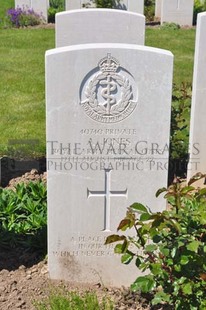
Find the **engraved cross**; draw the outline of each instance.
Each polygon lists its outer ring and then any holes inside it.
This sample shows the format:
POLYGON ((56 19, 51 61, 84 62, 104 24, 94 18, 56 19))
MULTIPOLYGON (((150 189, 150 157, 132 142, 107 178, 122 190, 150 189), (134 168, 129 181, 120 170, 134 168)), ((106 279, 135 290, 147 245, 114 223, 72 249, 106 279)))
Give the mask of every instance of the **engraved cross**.
POLYGON ((103 191, 89 191, 91 190, 87 189, 87 198, 96 197, 104 197, 104 230, 102 231, 111 231, 110 228, 110 208, 111 210, 110 203, 110 197, 127 197, 128 190, 127 189, 122 191, 111 191, 111 169, 105 169, 105 187, 103 191))
POLYGON ((177 0, 177 10, 181 9, 180 8, 180 0, 177 0))

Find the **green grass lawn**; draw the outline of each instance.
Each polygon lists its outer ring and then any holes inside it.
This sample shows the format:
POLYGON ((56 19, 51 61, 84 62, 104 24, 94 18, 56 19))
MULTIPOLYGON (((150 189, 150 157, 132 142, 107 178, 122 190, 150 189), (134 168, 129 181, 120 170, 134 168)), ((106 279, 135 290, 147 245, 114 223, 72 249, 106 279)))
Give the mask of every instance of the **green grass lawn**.
MULTIPOLYGON (((9 140, 28 140, 38 139, 39 143, 35 148, 31 147, 32 156, 40 156, 45 155, 46 144, 45 129, 45 78, 44 59, 45 51, 54 47, 54 29, 33 29, 0 29, 0 104, 1 110, 0 133, 0 156, 9 154, 8 145, 9 140)), ((148 28, 146 31, 146 45, 171 50, 175 57, 174 76, 174 81, 178 86, 183 82, 192 83, 193 60, 195 35, 195 29, 165 30, 161 30, 157 28, 148 28)), ((7 6, 3 4, 4 0, 0 0, 0 19, 7 8, 12 6, 13 0, 6 0, 7 6)))
POLYGON ((11 8, 15 6, 14 1, 15 0, 0 0, 0 20, 4 19, 6 12, 9 8, 11 8))
POLYGON ((148 28, 146 31, 146 45, 160 48, 170 50, 174 55, 174 83, 179 85, 184 82, 192 84, 193 69, 193 65, 195 42, 195 37, 196 29, 191 29, 169 30, 162 30, 158 28, 148 28))
POLYGON ((21 140, 30 139, 39 139, 39 144, 34 151, 38 156, 45 154, 45 80, 44 59, 45 51, 54 47, 54 29, 6 29, 0 31, 0 103, 1 109, 0 134, 0 155, 7 155, 7 150, 8 140, 15 139, 21 140))

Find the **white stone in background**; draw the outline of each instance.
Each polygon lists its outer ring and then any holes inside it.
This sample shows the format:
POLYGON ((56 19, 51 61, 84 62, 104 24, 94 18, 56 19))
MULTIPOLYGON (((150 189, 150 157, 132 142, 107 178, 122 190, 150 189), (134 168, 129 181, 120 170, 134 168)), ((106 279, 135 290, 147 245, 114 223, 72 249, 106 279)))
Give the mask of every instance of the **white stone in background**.
MULTIPOLYGON (((117 9, 131 11, 136 13, 143 14, 144 12, 144 0, 123 0, 117 1, 118 0, 114 1, 114 8, 117 9)), ((66 3, 66 10, 70 10, 79 9, 83 8, 85 4, 89 4, 90 7, 96 6, 92 0, 66 0, 65 5, 66 3)))
POLYGON ((142 15, 129 12, 111 9, 88 9, 84 10, 76 10, 63 12, 56 14, 56 47, 78 44, 97 43, 124 43, 144 45, 145 35, 145 17, 142 15))
POLYGON ((49 6, 48 4, 48 0, 15 0, 15 8, 19 7, 22 8, 32 8, 34 11, 35 12, 42 15, 47 22, 48 18, 48 10, 49 6))
POLYGON ((31 3, 32 3, 32 7, 34 10, 36 12, 40 14, 42 13, 42 14, 46 21, 48 20, 48 0, 32 0, 31 3))
POLYGON ((156 0, 155 3, 155 17, 160 18, 161 18, 161 12, 162 0, 156 0))
POLYGON ((73 10, 80 9, 82 7, 81 4, 81 0, 65 0, 65 9, 68 10, 73 10))
POLYGON ((31 5, 31 0, 15 0, 15 8, 20 7, 21 8, 25 7, 29 7, 30 9, 31 5))
MULTIPOLYGON (((195 57, 194 66, 193 83, 192 102, 191 111, 190 134, 190 158, 188 168, 188 180, 195 174, 199 172, 206 173, 206 112, 206 30, 206 12, 198 14, 196 36, 195 57)), ((198 184, 203 186, 203 180, 198 184)))
POLYGON ((193 14, 194 0, 162 0, 161 17, 161 24, 165 22, 172 22, 180 25, 181 26, 187 25, 188 26, 192 26, 193 18, 193 14))
POLYGON ((119 9, 125 10, 141 14, 144 14, 144 0, 121 0, 118 2, 119 1, 115 1, 115 3, 114 8, 119 9))
POLYGON ((109 235, 115 233, 120 220, 124 217, 128 206, 137 201, 147 205, 155 212, 165 209, 165 202, 163 198, 155 198, 155 193, 160 187, 167 186, 168 164, 168 149, 170 126, 173 57, 170 52, 143 46, 124 44, 105 44, 74 45, 46 51, 46 85, 47 131, 48 207, 48 251, 49 273, 51 278, 77 282, 98 283, 115 286, 130 285, 138 275, 135 264, 131 264, 129 268, 121 263, 120 256, 113 253, 114 245, 104 245, 105 238, 109 235))

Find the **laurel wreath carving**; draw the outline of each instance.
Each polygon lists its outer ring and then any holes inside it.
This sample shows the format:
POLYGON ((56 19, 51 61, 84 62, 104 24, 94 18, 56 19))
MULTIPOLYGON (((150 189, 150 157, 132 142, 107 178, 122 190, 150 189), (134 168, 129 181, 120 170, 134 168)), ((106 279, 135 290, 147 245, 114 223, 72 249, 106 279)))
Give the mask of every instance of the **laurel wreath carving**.
MULTIPOLYGON (((112 78, 117 82, 123 91, 122 92, 122 96, 120 101, 112 106, 111 109, 111 114, 113 115, 117 115, 123 112, 127 106, 132 96, 132 93, 130 84, 128 79, 118 74, 111 74, 112 78)), ((94 111, 98 114, 102 115, 106 114, 106 109, 103 105, 99 105, 96 96, 96 90, 98 83, 99 85, 100 80, 107 78, 107 74, 101 73, 99 73, 90 81, 86 89, 85 94, 86 97, 89 104, 93 110, 94 111)))

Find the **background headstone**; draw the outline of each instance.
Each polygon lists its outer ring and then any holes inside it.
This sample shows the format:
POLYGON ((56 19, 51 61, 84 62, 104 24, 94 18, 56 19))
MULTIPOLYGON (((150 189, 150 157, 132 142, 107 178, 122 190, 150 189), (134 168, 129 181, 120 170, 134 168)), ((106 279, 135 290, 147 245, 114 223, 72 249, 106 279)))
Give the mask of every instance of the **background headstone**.
MULTIPOLYGON (((198 14, 196 35, 195 58, 194 64, 193 85, 191 113, 190 132, 190 158, 188 168, 188 180, 194 175, 199 172, 206 173, 206 138, 205 136, 206 130, 206 68, 206 13, 205 11, 204 13, 198 14)), ((199 185, 203 185, 203 181, 199 181, 199 185)))
POLYGON ((141 14, 144 14, 144 0, 121 0, 118 2, 119 1, 115 1, 114 8, 116 9, 120 9, 129 11, 141 14))
POLYGON ((35 12, 42 15, 47 22, 48 18, 48 9, 49 7, 48 0, 15 0, 15 8, 19 7, 22 8, 32 8, 34 11, 35 12))
POLYGON ((155 3, 155 17, 159 18, 160 20, 161 16, 161 12, 162 0, 156 0, 155 3))
POLYGON ((97 43, 124 43, 144 45, 145 33, 145 17, 142 15, 124 11, 109 9, 87 9, 83 10, 67 11, 56 14, 56 47, 78 44, 97 43))
POLYGON ((81 9, 82 7, 82 5, 81 0, 65 0, 65 6, 66 10, 72 10, 81 9))
POLYGON ((161 24, 165 22, 171 22, 181 25, 179 26, 189 25, 187 26, 192 26, 193 18, 193 14, 194 0, 162 0, 161 17, 161 24))
POLYGON ((57 48, 46 53, 46 91, 47 113, 47 158, 48 180, 48 229, 49 246, 48 253, 49 273, 51 278, 78 282, 97 283, 102 282, 106 285, 120 286, 129 285, 138 277, 136 265, 131 263, 130 269, 121 263, 120 256, 114 254, 114 244, 105 246, 104 241, 108 235, 115 233, 120 220, 125 216, 127 207, 135 201, 148 205, 153 211, 159 211, 165 208, 165 201, 161 198, 155 198, 155 191, 161 187, 167 186, 168 164, 168 148, 170 128, 171 100, 173 57, 170 52, 142 46, 123 44, 108 44, 88 44, 57 48))
POLYGON ((15 0, 15 8, 20 7, 21 8, 25 7, 29 7, 30 9, 31 5, 31 0, 15 0))
MULTIPOLYGON (((114 0, 114 9, 117 9, 131 11, 136 13, 143 14, 144 12, 144 0, 119 0, 121 1, 114 0)), ((95 6, 94 2, 91 0, 66 0, 65 4, 66 6, 66 10, 82 9, 87 3, 87 6, 91 7, 95 6)))

